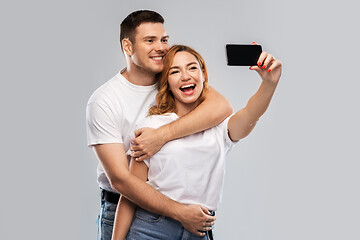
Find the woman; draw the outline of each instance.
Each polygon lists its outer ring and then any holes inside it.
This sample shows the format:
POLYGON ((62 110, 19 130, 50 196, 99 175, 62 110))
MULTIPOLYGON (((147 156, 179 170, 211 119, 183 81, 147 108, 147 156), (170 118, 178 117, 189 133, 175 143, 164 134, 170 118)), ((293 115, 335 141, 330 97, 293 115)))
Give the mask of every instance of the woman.
MULTIPOLYGON (((152 157, 142 162, 131 160, 130 167, 132 173, 146 181, 157 190, 171 198, 183 204, 200 204, 210 213, 216 211, 221 195, 225 165, 225 155, 235 142, 247 136, 253 129, 260 116, 266 111, 281 75, 281 62, 263 51, 259 59, 258 66, 253 66, 249 68, 258 72, 262 79, 262 83, 257 92, 251 98, 245 107, 226 119, 219 125, 205 131, 172 141, 164 145, 162 149, 152 157)), ((156 128, 173 121, 187 114, 199 105, 206 93, 208 80, 206 65, 203 59, 195 50, 183 45, 172 46, 164 59, 164 68, 159 81, 159 91, 156 98, 156 105, 150 108, 149 115, 138 127, 147 127, 156 128)), ((118 207, 113 236, 114 240, 125 238, 130 240, 135 239, 181 239, 187 235, 188 239, 207 239, 204 233, 199 237, 185 230, 180 223, 172 219, 149 212, 137 207, 125 198, 122 198, 118 207)), ((204 231, 210 230, 206 227, 204 231)))

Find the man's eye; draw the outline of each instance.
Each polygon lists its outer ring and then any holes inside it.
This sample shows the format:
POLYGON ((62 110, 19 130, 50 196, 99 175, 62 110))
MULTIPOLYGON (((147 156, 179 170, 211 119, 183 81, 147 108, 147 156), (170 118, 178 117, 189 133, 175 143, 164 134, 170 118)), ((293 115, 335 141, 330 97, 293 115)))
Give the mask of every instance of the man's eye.
POLYGON ((153 42, 153 41, 154 40, 150 39, 145 40, 150 43, 153 42))
POLYGON ((163 43, 167 43, 168 41, 168 39, 163 39, 162 41, 163 43))

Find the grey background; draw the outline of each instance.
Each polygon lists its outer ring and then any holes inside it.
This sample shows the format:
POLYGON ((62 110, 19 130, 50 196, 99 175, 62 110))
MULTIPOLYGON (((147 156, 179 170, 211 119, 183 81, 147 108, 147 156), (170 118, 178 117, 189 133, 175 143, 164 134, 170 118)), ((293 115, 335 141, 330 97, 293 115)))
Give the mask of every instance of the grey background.
POLYGON ((225 63, 224 44, 229 43, 250 43, 257 40, 267 50, 283 61, 283 75, 270 108, 260 121, 254 132, 232 151, 227 161, 226 178, 223 200, 219 210, 215 233, 217 239, 277 240, 284 239, 360 239, 359 148, 359 72, 359 36, 357 28, 359 18, 356 1, 263 1, 158 1, 99 1, 91 0, 67 1, 3 1, 0 5, 1 45, 1 95, 1 172, 0 233, 1 239, 96 239, 96 218, 99 208, 99 193, 96 181, 96 157, 86 145, 85 118, 85 104, 94 90, 118 72, 125 65, 118 41, 118 25, 129 12, 139 9, 154 9, 164 16, 171 44, 180 43, 190 45, 200 52, 207 62, 210 74, 210 84, 229 99, 236 110, 244 106, 249 98, 256 90, 260 82, 256 73, 241 67, 227 67, 225 63))

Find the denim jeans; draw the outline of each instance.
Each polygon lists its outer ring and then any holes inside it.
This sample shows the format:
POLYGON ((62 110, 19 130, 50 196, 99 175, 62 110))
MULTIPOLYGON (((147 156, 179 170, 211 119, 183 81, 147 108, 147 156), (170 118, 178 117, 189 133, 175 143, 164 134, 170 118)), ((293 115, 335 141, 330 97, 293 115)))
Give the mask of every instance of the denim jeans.
POLYGON ((180 222, 177 221, 170 218, 155 214, 138 207, 136 211, 129 231, 127 235, 126 240, 167 240, 207 240, 207 236, 199 237, 195 235, 184 229, 180 222))
POLYGON ((115 214, 117 206, 116 204, 110 203, 103 200, 102 199, 101 206, 101 212, 97 219, 98 225, 98 240, 111 240, 113 228, 115 214))

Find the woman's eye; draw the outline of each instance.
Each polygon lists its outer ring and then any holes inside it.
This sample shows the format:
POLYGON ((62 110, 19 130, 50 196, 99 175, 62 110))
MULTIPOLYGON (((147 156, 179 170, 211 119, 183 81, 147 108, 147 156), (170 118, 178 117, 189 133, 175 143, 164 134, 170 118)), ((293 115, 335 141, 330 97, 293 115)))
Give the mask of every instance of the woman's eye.
POLYGON ((190 70, 196 70, 198 68, 196 66, 192 66, 191 68, 190 66, 190 70))
POLYGON ((180 72, 178 71, 173 71, 168 74, 170 75, 180 72))

